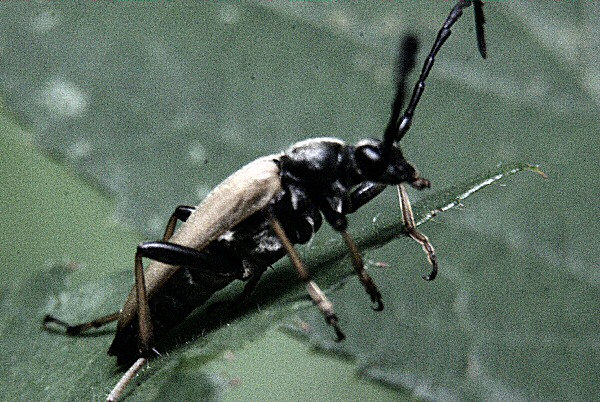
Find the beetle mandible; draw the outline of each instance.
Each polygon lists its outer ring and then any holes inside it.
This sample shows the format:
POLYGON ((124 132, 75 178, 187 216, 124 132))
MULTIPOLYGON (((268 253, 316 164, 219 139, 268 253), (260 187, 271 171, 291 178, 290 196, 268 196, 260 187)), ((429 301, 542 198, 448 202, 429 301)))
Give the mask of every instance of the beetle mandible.
POLYGON ((383 309, 381 294, 364 268, 361 256, 347 229, 347 216, 379 195, 388 185, 397 185, 406 233, 423 246, 433 270, 423 279, 434 280, 438 270, 437 258, 428 238, 416 230, 409 200, 403 182, 420 190, 431 186, 403 156, 398 143, 410 128, 415 109, 425 88, 425 81, 432 68, 436 55, 451 33, 452 26, 461 16, 464 8, 474 5, 477 40, 482 57, 487 57, 483 29, 484 19, 481 0, 459 0, 444 22, 424 64, 407 107, 402 114, 407 76, 414 67, 418 41, 412 36, 405 38, 402 51, 403 57, 392 114, 382 139, 365 139, 351 146, 336 138, 315 138, 296 143, 285 152, 260 158, 241 168, 216 187, 198 207, 178 206, 169 220, 162 241, 145 242, 138 246, 134 263, 135 283, 121 311, 78 325, 70 325, 48 314, 44 319, 44 326, 53 323, 65 327, 67 334, 74 335, 118 320, 117 333, 107 353, 117 357, 119 365, 131 365, 106 400, 116 400, 151 356, 158 353, 154 348, 154 340, 160 338, 218 291, 237 279, 246 280, 247 284, 235 303, 240 303, 252 292, 266 268, 287 254, 311 297, 335 332, 340 342, 344 337, 332 304, 310 276, 293 245, 307 243, 321 226, 323 217, 343 238, 349 250, 354 270, 378 312, 383 309), (152 260, 145 272, 142 263, 143 256, 152 260), (176 232, 177 221, 184 221, 176 232))

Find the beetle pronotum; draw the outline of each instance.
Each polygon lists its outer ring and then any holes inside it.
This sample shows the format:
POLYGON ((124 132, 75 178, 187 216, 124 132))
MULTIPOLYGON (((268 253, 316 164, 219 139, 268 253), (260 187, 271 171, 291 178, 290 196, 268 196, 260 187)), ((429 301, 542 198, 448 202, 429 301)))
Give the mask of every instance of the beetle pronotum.
POLYGON ((131 365, 109 395, 108 400, 118 400, 128 384, 155 352, 154 339, 163 336, 212 295, 236 279, 248 281, 236 303, 240 303, 252 292, 266 268, 287 254, 311 297, 335 331, 339 342, 344 337, 332 304, 310 276, 293 245, 306 243, 321 226, 323 217, 343 238, 348 248, 356 274, 378 311, 383 309, 381 294, 364 268, 361 256, 347 229, 347 216, 379 195, 388 185, 397 185, 406 233, 422 245, 433 268, 423 279, 434 280, 438 270, 437 258, 428 238, 416 230, 408 197, 403 182, 419 190, 431 186, 404 158, 398 143, 410 128, 415 109, 425 88, 425 81, 432 68, 436 55, 451 33, 452 26, 461 16, 464 8, 474 5, 476 31, 480 53, 485 58, 486 52, 483 29, 482 1, 459 0, 444 22, 424 64, 407 107, 402 114, 407 75, 414 68, 417 49, 417 40, 410 36, 405 39, 402 51, 403 57, 392 114, 382 140, 366 139, 351 146, 336 138, 315 138, 296 143, 285 152, 260 158, 241 168, 216 187, 198 207, 178 206, 169 220, 162 241, 146 242, 138 246, 134 263, 135 283, 121 311, 89 322, 72 326, 50 315, 45 317, 44 324, 54 323, 64 327, 70 336, 118 320, 117 332, 108 353, 117 357, 119 365, 131 365), (144 272, 142 263, 143 256, 152 260, 144 272), (176 232, 177 221, 184 221, 176 232))

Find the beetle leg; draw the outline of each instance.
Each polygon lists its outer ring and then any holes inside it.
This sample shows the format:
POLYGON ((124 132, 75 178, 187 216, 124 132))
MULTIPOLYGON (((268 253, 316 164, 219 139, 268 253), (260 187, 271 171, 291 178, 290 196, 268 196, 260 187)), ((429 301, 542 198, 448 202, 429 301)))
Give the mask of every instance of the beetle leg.
POLYGON ((333 306, 321 289, 318 287, 314 281, 310 280, 310 276, 293 245, 285 233, 281 224, 273 215, 270 222, 275 233, 282 243, 292 263, 296 269, 301 280, 306 283, 307 290, 312 299, 323 314, 328 324, 334 328, 337 338, 337 342, 342 341, 345 337, 338 324, 338 319, 334 311, 333 306))
MULTIPOLYGON (((205 258, 204 254, 198 250, 177 244, 159 241, 141 243, 137 249, 135 257, 135 283, 138 311, 138 323, 140 347, 140 351, 143 356, 150 351, 153 331, 147 294, 146 289, 142 258, 144 257, 170 265, 201 266, 202 262, 205 258)), ((226 273, 219 275, 219 273, 211 271, 211 273, 221 276, 232 276, 226 273)))
POLYGON ((140 351, 142 355, 146 355, 150 349, 150 345, 152 340, 153 328, 150 313, 150 309, 146 290, 145 277, 143 271, 143 263, 142 258, 144 255, 144 246, 147 244, 142 244, 138 246, 135 257, 134 271, 135 273, 135 283, 138 311, 137 310, 138 320, 139 342, 140 351))
MULTIPOLYGON (((148 351, 152 335, 152 324, 151 322, 143 272, 142 257, 145 256, 144 248, 147 243, 139 246, 135 256, 134 272, 135 274, 135 283, 138 307, 138 321, 140 337, 140 348, 144 353, 148 351)), ((73 326, 53 316, 49 315, 45 316, 43 322, 45 328, 49 322, 65 327, 67 335, 77 335, 91 328, 97 328, 116 320, 120 317, 118 312, 91 321, 73 326)))
MULTIPOLYGON (((171 265, 191 266, 201 268, 206 259, 205 254, 195 249, 177 244, 161 241, 154 241, 140 244, 137 249, 135 260, 135 282, 138 310, 138 319, 140 342, 140 349, 142 354, 146 353, 150 350, 152 334, 152 323, 150 317, 150 311, 146 292, 145 279, 143 273, 142 256, 156 261, 171 265)), ((207 272, 214 276, 235 278, 238 276, 225 272, 217 272, 207 269, 207 272)))
POLYGON ((369 274, 366 272, 362 258, 355 243, 348 233, 345 229, 341 234, 346 244, 349 249, 355 271, 366 292, 370 295, 372 302, 377 304, 372 310, 378 311, 382 311, 384 307, 381 295, 369 274))
POLYGON ((168 241, 174 232, 176 225, 178 220, 187 221, 188 217, 195 211, 196 207, 183 205, 179 205, 175 210, 171 216, 166 227, 165 232, 163 236, 163 241, 168 241))
POLYGON ((196 249, 169 242, 161 241, 152 241, 138 244, 138 253, 143 257, 169 265, 180 266, 191 266, 208 274, 215 276, 236 279, 240 279, 240 275, 230 272, 220 272, 210 268, 203 269, 203 265, 206 265, 207 257, 203 252, 196 249))
MULTIPOLYGON (((332 228, 341 234, 350 252, 354 269, 366 292, 370 295, 372 302, 377 304, 372 308, 376 311, 383 311, 383 304, 381 299, 381 295, 372 279, 365 270, 362 258, 358 249, 354 242, 346 230, 348 223, 344 214, 336 211, 331 206, 333 202, 321 202, 320 209, 332 228)), ((356 206, 352 203, 356 201, 365 203, 380 193, 385 187, 381 187, 374 183, 368 182, 350 193, 347 203, 351 204, 350 209, 356 206)), ((347 204, 342 202, 342 206, 347 204)))
POLYGON ((242 293, 237 296, 234 300, 229 303, 229 308, 234 309, 238 307, 245 302, 252 293, 256 288, 263 274, 266 270, 266 268, 256 271, 246 283, 242 292, 242 293))
POLYGON ((429 280, 433 280, 437 276, 438 270, 438 261, 433 247, 427 236, 417 231, 411 206, 405 187, 401 184, 397 186, 399 199, 405 230, 409 236, 420 244, 427 255, 429 261, 432 266, 432 270, 429 275, 424 275, 422 279, 429 280))
MULTIPOLYGON (((138 247, 138 254, 136 254, 136 265, 139 253, 140 257, 146 257, 156 261, 171 265, 175 265, 192 266, 201 271, 203 265, 206 265, 206 257, 202 252, 195 249, 180 245, 163 241, 154 241, 140 244, 138 247)), ((250 285, 249 290, 244 289, 242 295, 247 296, 255 287, 262 273, 257 273, 257 278, 252 277, 246 286, 250 285)), ((240 277, 234 274, 225 272, 217 272, 213 270, 207 269, 205 273, 220 277, 227 277, 240 279, 240 277)), ((218 303, 208 308, 216 308, 218 303)), ((140 299, 137 304, 140 305, 140 299)))
MULTIPOLYGON (((141 287, 137 284, 138 264, 140 273, 143 270, 141 258, 146 257, 154 260, 173 265, 181 265, 202 266, 205 256, 197 250, 171 243, 158 241, 156 242, 147 242, 139 245, 135 258, 136 293, 143 298, 145 291, 145 287, 141 287)), ((52 315, 46 315, 43 320, 43 327, 48 329, 48 325, 52 323, 64 327, 68 335, 74 336, 93 328, 99 328, 118 319, 120 313, 116 312, 105 316, 100 317, 91 321, 75 325, 70 325, 66 322, 57 318, 52 315)), ((218 276, 233 277, 233 275, 226 273, 218 273, 208 269, 207 272, 218 276)), ((145 328, 144 333, 150 333, 151 329, 145 328)), ((143 305, 144 303, 138 300, 138 305, 143 305)))
POLYGON ((146 290, 142 259, 145 249, 144 247, 147 243, 138 246, 135 257, 135 285, 138 309, 138 324, 139 340, 140 356, 121 378, 107 397, 106 401, 111 402, 116 401, 120 398, 128 384, 133 380, 137 374, 146 364, 148 360, 153 329, 150 314, 150 310, 146 290))
POLYGON ((136 360, 136 361, 127 371, 121 378, 109 394, 106 399, 107 402, 115 402, 120 398, 128 384, 129 384, 141 369, 147 362, 147 358, 141 357, 136 360))
MULTIPOLYGON (((171 265, 175 265, 200 266, 205 259, 205 255, 198 250, 172 243, 160 241, 142 243, 138 246, 135 258, 135 285, 138 309, 137 313, 138 317, 138 324, 140 356, 122 377, 107 398, 107 401, 115 401, 119 399, 126 387, 143 367, 147 362, 151 354, 157 353, 152 347, 153 327, 150 315, 150 309, 147 296, 142 258, 145 257, 171 265)), ((208 271, 218 276, 232 276, 225 273, 217 273, 208 271)))
POLYGON ((349 203, 345 204, 346 208, 343 213, 345 214, 353 213, 361 207, 369 202, 382 192, 388 186, 385 184, 368 181, 362 183, 356 187, 352 189, 349 195, 349 203))
POLYGON ((74 336, 93 328, 99 328, 109 323, 117 320, 119 316, 119 312, 100 317, 94 320, 76 325, 71 325, 51 315, 45 315, 43 322, 43 327, 48 329, 48 324, 52 323, 56 324, 65 328, 67 335, 74 336))

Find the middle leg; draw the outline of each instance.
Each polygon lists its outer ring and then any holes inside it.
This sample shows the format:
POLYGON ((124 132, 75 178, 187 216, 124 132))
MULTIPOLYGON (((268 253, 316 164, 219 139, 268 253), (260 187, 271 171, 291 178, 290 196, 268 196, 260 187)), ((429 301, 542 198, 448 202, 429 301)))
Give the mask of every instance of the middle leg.
MULTIPOLYGON (((341 234, 349 250, 351 257, 354 269, 367 294, 376 305, 373 309, 376 311, 383 311, 383 306, 382 297, 370 275, 365 271, 363 260, 357 246, 347 231, 348 222, 344 214, 336 211, 330 206, 335 203, 322 202, 320 208, 326 219, 331 224, 332 228, 341 234)), ((385 189, 385 185, 381 185, 373 182, 365 182, 349 194, 349 206, 346 210, 355 210, 375 197, 385 189)))
POLYGON ((333 306, 324 293, 310 277, 308 272, 293 245, 286 234, 279 220, 272 215, 270 223, 275 233, 282 243, 292 263, 296 269, 301 280, 306 284, 307 290, 312 299, 318 307, 325 317, 327 323, 334 328, 337 337, 336 341, 339 342, 346 338, 338 324, 338 319, 334 311, 333 306))
POLYGON ((353 240, 350 236, 347 231, 343 230, 341 234, 350 252, 354 269, 365 290, 370 297, 372 302, 377 304, 372 310, 378 311, 382 311, 384 307, 381 294, 370 276, 365 270, 363 260, 357 247, 353 240))

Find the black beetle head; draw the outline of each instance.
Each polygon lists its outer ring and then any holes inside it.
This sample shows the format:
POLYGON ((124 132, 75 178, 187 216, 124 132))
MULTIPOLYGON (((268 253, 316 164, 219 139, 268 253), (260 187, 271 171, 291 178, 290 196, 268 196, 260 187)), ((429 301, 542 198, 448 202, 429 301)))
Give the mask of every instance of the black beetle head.
POLYGON ((399 184, 405 182, 414 183, 418 178, 418 174, 414 167, 404 158, 400 149, 396 144, 385 150, 380 140, 374 139, 369 139, 361 141, 354 146, 354 158, 358 172, 364 180, 385 184, 399 184))

